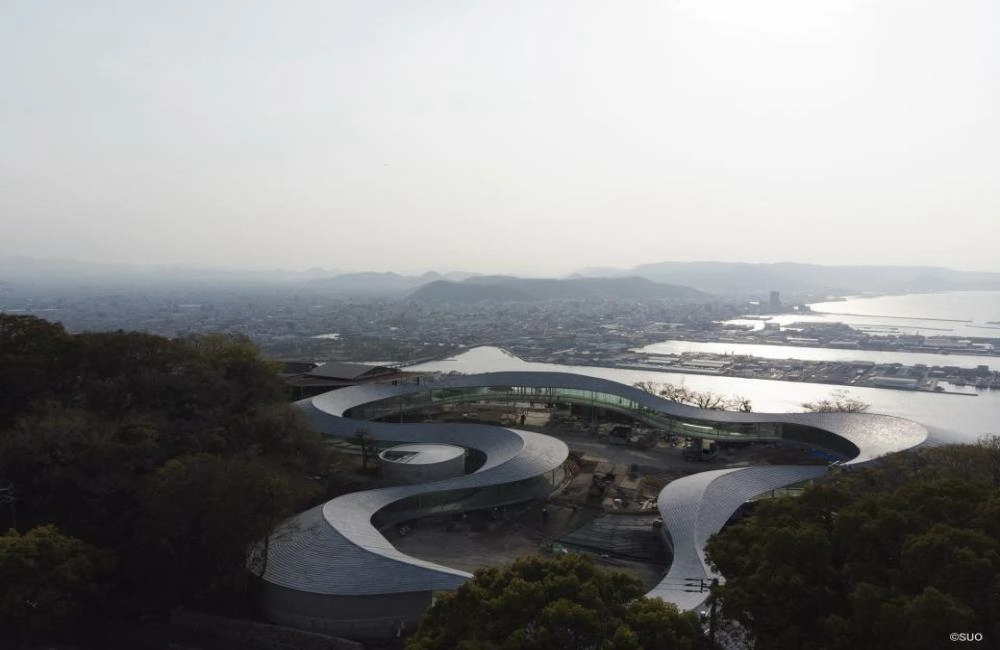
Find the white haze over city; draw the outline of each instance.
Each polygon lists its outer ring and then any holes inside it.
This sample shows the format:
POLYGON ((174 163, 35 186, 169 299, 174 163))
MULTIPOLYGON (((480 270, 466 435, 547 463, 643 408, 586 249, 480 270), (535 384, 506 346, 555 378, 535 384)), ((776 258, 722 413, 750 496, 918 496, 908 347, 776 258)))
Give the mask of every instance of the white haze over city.
POLYGON ((937 265, 970 270, 1000 270, 996 249, 1000 228, 1000 4, 992 0, 803 0, 461 1, 98 1, 6 0, 0 14, 0 255, 218 267, 421 271, 426 269, 559 275, 587 266, 624 266, 671 260, 937 265))

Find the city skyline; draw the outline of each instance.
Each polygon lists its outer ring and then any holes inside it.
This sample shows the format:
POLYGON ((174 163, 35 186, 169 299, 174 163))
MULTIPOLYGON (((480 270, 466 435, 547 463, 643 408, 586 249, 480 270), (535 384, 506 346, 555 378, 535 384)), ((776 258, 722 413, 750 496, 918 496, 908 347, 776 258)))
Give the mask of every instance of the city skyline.
POLYGON ((0 8, 0 138, 0 256, 208 268, 424 272, 430 270, 559 277, 589 266, 623 268, 665 261, 797 262, 830 265, 922 265, 995 272, 1000 190, 994 180, 999 149, 1000 48, 994 34, 1000 8, 985 0, 954 6, 896 0, 766 0, 750 5, 733 0, 648 2, 613 7, 599 2, 430 3, 298 2, 143 3, 111 1, 94 5, 17 1, 0 8))

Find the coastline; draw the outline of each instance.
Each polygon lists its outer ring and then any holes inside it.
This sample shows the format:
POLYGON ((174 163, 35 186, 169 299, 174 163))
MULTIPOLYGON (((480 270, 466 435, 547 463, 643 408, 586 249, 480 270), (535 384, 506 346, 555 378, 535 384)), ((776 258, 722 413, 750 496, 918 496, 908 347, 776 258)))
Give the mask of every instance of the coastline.
MULTIPOLYGON (((796 359, 775 360, 749 356, 715 355, 703 353, 671 357, 671 361, 660 363, 643 361, 640 357, 653 355, 631 355, 631 359, 593 358, 588 359, 570 358, 554 358, 550 355, 520 356, 505 347, 488 344, 480 346, 469 346, 458 352, 439 357, 400 364, 402 369, 431 362, 444 362, 470 350, 481 347, 493 347, 524 362, 554 364, 571 367, 594 367, 615 370, 633 370, 651 372, 673 373, 741 379, 780 381, 838 386, 882 389, 912 393, 921 392, 941 395, 978 396, 975 392, 952 390, 941 385, 950 381, 933 378, 912 378, 903 385, 888 381, 877 382, 872 379, 882 377, 878 372, 888 366, 858 362, 831 362, 796 359), (854 374, 849 381, 829 371, 856 367, 861 365, 869 370, 863 375, 854 374), (724 363, 728 362, 755 365, 762 370, 748 373, 746 365, 704 365, 705 361, 724 363), (685 359, 702 361, 702 365, 685 365, 685 359)), ((1000 377, 995 375, 991 386, 978 387, 984 389, 1000 389, 1000 377)), ((941 367, 929 367, 928 373, 941 367)))

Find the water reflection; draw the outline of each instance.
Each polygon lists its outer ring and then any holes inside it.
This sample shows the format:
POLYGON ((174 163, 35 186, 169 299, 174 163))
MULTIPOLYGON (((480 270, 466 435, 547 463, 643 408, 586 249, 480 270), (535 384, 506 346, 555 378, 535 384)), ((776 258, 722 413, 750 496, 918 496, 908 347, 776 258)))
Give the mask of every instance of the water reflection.
MULTIPOLYGON (((450 359, 415 365, 407 369, 417 371, 474 373, 525 370, 575 373, 608 379, 631 385, 640 381, 665 382, 681 384, 690 389, 748 397, 756 412, 802 412, 802 403, 822 399, 843 388, 833 385, 683 374, 528 362, 496 347, 478 347, 450 359)), ((945 442, 970 442, 987 433, 1000 433, 997 421, 1000 414, 1000 391, 982 391, 974 395, 957 395, 861 387, 846 388, 847 395, 872 404, 871 411, 915 420, 931 428, 937 440, 945 442)))

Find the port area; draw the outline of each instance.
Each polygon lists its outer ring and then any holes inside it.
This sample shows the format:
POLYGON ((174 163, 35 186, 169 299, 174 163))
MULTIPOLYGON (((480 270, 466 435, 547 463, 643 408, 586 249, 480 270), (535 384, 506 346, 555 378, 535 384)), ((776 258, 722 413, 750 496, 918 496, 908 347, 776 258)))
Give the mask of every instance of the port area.
POLYGON ((658 323, 644 327, 604 326, 600 333, 545 343, 524 337, 488 344, 500 346, 526 361, 568 365, 816 383, 974 395, 961 389, 1000 389, 1000 371, 996 370, 1000 351, 1000 338, 907 335, 892 328, 885 332, 841 323, 794 322, 783 326, 769 316, 745 316, 737 320, 716 322, 700 326, 658 323), (650 350, 646 347, 662 343, 726 344, 727 350, 650 350), (821 358, 795 351, 804 347, 858 352, 857 360, 821 358), (752 356, 761 352, 748 349, 741 355, 737 349, 742 345, 787 347, 787 359, 776 355, 752 356), (865 358, 868 352, 878 353, 882 358, 865 358), (908 354, 924 355, 921 359, 906 359, 908 354), (884 358, 886 353, 900 353, 899 357, 884 358), (762 329, 744 322, 761 322, 762 329), (941 362, 926 358, 939 357, 941 362))
POLYGON ((969 386, 981 389, 1000 389, 1000 373, 991 370, 985 364, 974 368, 961 368, 954 366, 905 365, 900 363, 878 363, 871 361, 824 361, 793 359, 773 359, 742 355, 695 352, 672 355, 635 352, 621 355, 607 365, 618 368, 748 378, 884 388, 970 395, 975 393, 951 390, 950 386, 964 387, 969 386))

